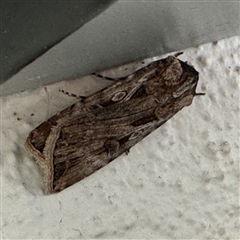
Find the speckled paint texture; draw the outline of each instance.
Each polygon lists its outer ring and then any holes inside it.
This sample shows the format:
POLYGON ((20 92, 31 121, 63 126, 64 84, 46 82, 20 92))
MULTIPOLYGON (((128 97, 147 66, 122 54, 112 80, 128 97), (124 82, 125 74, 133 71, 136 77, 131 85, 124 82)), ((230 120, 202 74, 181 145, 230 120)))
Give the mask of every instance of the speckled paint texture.
POLYGON ((23 145, 30 131, 48 118, 78 100, 61 93, 57 90, 62 89, 81 95, 90 94, 111 83, 91 77, 72 81, 58 83, 45 88, 1 98, 1 169, 2 185, 1 189, 2 209, 2 239, 58 239, 119 238, 196 239, 239 239, 239 99, 240 53, 240 36, 228 39, 185 50, 179 58, 194 66, 200 75, 197 92, 206 92, 205 96, 196 96, 192 105, 182 110, 161 127, 131 149, 129 155, 123 155, 89 177, 60 193, 52 195, 44 195, 41 170, 24 148, 23 145))

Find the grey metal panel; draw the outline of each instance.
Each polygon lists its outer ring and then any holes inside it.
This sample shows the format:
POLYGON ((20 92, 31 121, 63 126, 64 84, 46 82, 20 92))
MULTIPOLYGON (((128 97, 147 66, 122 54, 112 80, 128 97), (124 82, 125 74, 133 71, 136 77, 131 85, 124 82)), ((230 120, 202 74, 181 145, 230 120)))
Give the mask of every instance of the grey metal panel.
POLYGON ((61 1, 57 0, 49 1, 33 1, 2 1, 1 6, 1 71, 0 82, 3 82, 13 75, 23 67, 31 62, 74 31, 108 7, 110 3, 114 2, 113 0, 99 1, 91 2, 93 1, 61 1))
POLYGON ((164 53, 196 46, 205 43, 239 35, 239 2, 221 1, 206 2, 192 1, 170 1, 166 2, 156 1, 118 1, 104 12, 86 24, 24 69, 14 77, 4 84, 2 90, 4 95, 33 88, 62 80, 75 78, 81 76, 103 69, 108 68, 129 62, 164 53))

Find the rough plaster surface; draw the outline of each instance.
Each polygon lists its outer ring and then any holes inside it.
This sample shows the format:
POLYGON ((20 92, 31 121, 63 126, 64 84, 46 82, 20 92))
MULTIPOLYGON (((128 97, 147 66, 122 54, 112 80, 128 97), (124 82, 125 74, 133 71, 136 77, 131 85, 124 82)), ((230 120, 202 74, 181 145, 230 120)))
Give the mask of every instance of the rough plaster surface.
POLYGON ((59 83, 37 90, 1 98, 1 165, 2 235, 2 239, 60 239, 119 238, 196 239, 239 239, 239 112, 240 36, 216 42, 185 50, 179 58, 192 64, 200 73, 198 92, 206 92, 205 96, 196 97, 192 105, 182 110, 165 124, 131 149, 129 154, 121 156, 96 173, 58 194, 44 196, 41 170, 22 146, 30 131, 58 111, 77 101, 60 93, 59 88, 86 96, 110 83, 93 77, 59 83))

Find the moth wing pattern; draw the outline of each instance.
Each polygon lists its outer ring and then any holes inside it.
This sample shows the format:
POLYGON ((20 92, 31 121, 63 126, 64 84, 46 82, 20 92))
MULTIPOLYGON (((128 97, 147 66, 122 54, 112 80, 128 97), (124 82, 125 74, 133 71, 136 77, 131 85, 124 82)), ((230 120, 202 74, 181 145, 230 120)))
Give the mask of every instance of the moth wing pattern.
POLYGON ((44 170, 44 178, 47 193, 59 192, 81 180, 103 167, 120 155, 125 152, 153 131, 164 123, 184 107, 190 105, 193 99, 198 81, 198 72, 192 67, 173 56, 153 62, 130 75, 123 80, 118 80, 112 85, 90 96, 83 99, 55 115, 40 125, 29 134, 25 145, 27 149, 35 158, 37 162, 44 170))

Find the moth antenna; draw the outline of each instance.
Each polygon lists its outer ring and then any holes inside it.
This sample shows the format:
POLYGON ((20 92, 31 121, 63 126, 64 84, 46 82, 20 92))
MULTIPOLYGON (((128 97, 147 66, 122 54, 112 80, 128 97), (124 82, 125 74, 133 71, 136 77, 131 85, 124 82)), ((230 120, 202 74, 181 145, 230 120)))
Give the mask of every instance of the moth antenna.
POLYGON ((80 99, 81 101, 86 97, 82 96, 77 96, 76 94, 70 93, 66 91, 59 89, 59 92, 61 92, 71 97, 73 97, 77 99, 80 99))

